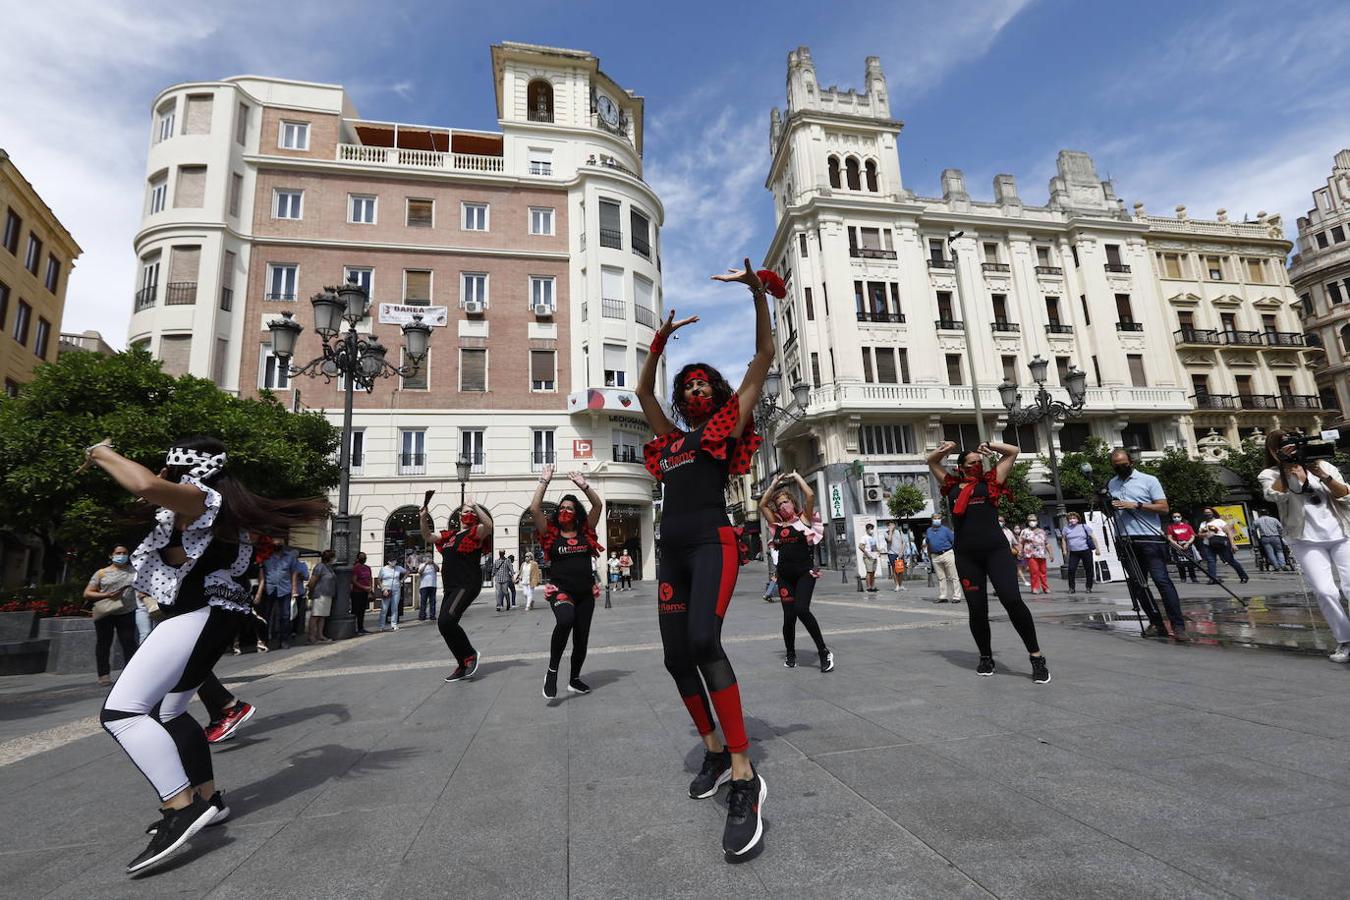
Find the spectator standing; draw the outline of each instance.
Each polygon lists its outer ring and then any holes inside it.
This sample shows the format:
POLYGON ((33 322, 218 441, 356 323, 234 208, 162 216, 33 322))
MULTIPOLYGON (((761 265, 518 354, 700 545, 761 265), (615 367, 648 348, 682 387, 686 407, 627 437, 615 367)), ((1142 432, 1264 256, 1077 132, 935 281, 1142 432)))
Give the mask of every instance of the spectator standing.
POLYGON ((1284 527, 1278 519, 1268 513, 1262 513, 1256 517, 1252 524, 1252 531, 1258 542, 1259 549, 1270 566, 1280 569, 1293 569, 1284 552, 1284 527))
POLYGON ((1062 550, 1068 566, 1067 576, 1070 595, 1076 594, 1076 572, 1080 565, 1085 568, 1086 592, 1092 594, 1094 583, 1094 564, 1093 555, 1095 544, 1091 531, 1082 521, 1078 513, 1067 513, 1066 524, 1061 534, 1062 550))
POLYGON ((379 571, 381 594, 381 603, 377 629, 382 632, 388 630, 398 631, 398 620, 401 601, 402 580, 407 570, 395 562, 386 562, 379 571))
POLYGON ((617 551, 611 551, 606 562, 607 577, 610 584, 611 588, 617 590, 620 582, 620 566, 617 551))
POLYGON ((1335 466, 1326 461, 1310 461, 1306 465, 1296 462, 1295 447, 1286 443, 1286 433, 1273 430, 1267 437, 1266 454, 1267 467, 1258 476, 1266 499, 1277 505, 1290 536, 1291 548, 1316 596, 1324 618, 1339 646, 1329 657, 1336 663, 1350 663, 1350 620, 1341 599, 1350 600, 1350 489, 1335 466), (1333 576, 1333 568, 1340 577, 1339 591, 1333 576))
POLYGON ((1023 525, 1012 525, 1013 539, 1011 545, 1011 555, 1015 558, 1017 575, 1021 587, 1030 588, 1029 569, 1028 559, 1021 553, 1021 536, 1024 529, 1023 525))
POLYGON ((300 589, 300 575, 297 567, 298 554, 294 548, 282 543, 262 562, 265 590, 261 613, 267 624, 267 637, 265 646, 269 649, 276 647, 288 648, 292 618, 292 602, 298 597, 300 589))
POLYGON ((321 552, 320 559, 313 568, 306 585, 310 599, 310 614, 307 626, 307 636, 310 643, 331 642, 324 634, 324 628, 331 613, 333 601, 336 593, 336 574, 332 566, 336 553, 331 548, 321 552))
POLYGON ((1195 531, 1190 524, 1185 522, 1181 514, 1175 511, 1171 516, 1171 522, 1167 527, 1165 533, 1173 559, 1177 566, 1179 578, 1184 581, 1188 578, 1193 583, 1197 582, 1197 565, 1196 550, 1194 546, 1197 536, 1195 531))
MULTIPOLYGON (((1170 513, 1170 506, 1159 480, 1150 474, 1136 470, 1128 452, 1122 449, 1111 452, 1110 461, 1116 474, 1108 481, 1107 490, 1114 510, 1117 535, 1127 541, 1139 564, 1140 571, 1147 573, 1159 590, 1171 629, 1171 637, 1181 643, 1189 640, 1178 594, 1167 570, 1166 555, 1167 544, 1161 528, 1160 514, 1170 513)), ((1163 617, 1144 585, 1136 581, 1127 565, 1127 582, 1131 595, 1151 622, 1143 636, 1152 637, 1168 636, 1163 617)))
POLYGON ((298 592, 293 607, 293 616, 289 626, 288 632, 293 643, 298 637, 305 624, 311 592, 308 586, 311 574, 311 568, 305 560, 297 555, 296 566, 298 578, 298 592))
POLYGON ((777 602, 778 586, 777 578, 778 550, 771 543, 768 548, 767 558, 769 562, 769 571, 763 598, 765 602, 777 602))
POLYGON ((875 574, 881 552, 875 532, 875 525, 869 522, 865 527, 865 535, 857 547, 861 551, 866 579, 866 591, 872 593, 878 592, 875 586, 875 574))
POLYGON ((1209 584, 1216 584, 1219 580, 1217 573, 1217 560, 1221 559, 1237 572, 1242 583, 1246 583, 1249 579, 1245 570, 1234 554, 1235 545, 1233 528, 1229 522, 1218 515, 1214 508, 1206 507, 1197 532, 1201 540, 1206 561, 1209 584))
POLYGON ((373 589, 373 574, 366 561, 368 556, 363 552, 359 552, 352 570, 351 609, 355 618, 357 635, 364 635, 369 633, 364 627, 364 617, 368 609, 371 593, 373 589))
POLYGON ((436 596, 438 568, 432 558, 428 557, 418 566, 419 578, 419 590, 420 598, 418 614, 419 621, 424 621, 429 618, 433 620, 437 619, 437 603, 436 596))
POLYGON ((1055 562, 1053 543, 1045 529, 1039 527, 1038 516, 1031 515, 1021 533, 1019 551, 1020 556, 1026 560, 1030 576, 1031 593, 1035 594, 1038 589, 1043 593, 1050 593, 1048 578, 1048 564, 1055 562))
POLYGON ((931 565, 938 576, 938 603, 958 602, 963 595, 957 574, 954 549, 955 537, 954 532, 943 524, 942 516, 934 515, 924 538, 931 565))
POLYGON ((514 579, 514 572, 505 550, 501 550, 493 566, 492 577, 496 591, 496 611, 510 611, 510 596, 511 584, 514 579))
POLYGON ((632 576, 633 559, 626 548, 621 553, 619 557, 620 590, 632 591, 632 576))
POLYGON ((533 604, 534 590, 543 582, 540 567, 532 554, 527 554, 523 559, 520 569, 517 575, 517 580, 522 586, 525 596, 524 610, 528 611, 532 609, 533 604))
POLYGON ((130 563, 130 555, 127 547, 119 545, 113 549, 109 565, 94 573, 83 593, 84 599, 92 604, 92 614, 96 633, 95 658, 98 683, 103 686, 111 685, 111 653, 112 641, 115 633, 123 650, 124 664, 131 659, 138 646, 136 618, 137 600, 133 583, 137 573, 130 563))
POLYGON ((884 537, 886 546, 888 566, 896 591, 906 590, 903 585, 904 575, 907 566, 910 553, 910 540, 908 534, 895 522, 891 522, 884 537))

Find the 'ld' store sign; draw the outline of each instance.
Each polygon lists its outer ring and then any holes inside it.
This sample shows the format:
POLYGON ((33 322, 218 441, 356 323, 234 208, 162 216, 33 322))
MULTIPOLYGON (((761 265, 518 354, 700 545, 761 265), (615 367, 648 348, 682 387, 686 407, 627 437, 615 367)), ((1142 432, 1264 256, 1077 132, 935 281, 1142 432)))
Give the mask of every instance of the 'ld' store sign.
POLYGON ((448 308, 443 306, 424 306, 387 303, 379 303, 379 320, 381 324, 389 324, 402 325, 411 323, 414 315, 421 315, 423 324, 442 327, 448 325, 448 308))

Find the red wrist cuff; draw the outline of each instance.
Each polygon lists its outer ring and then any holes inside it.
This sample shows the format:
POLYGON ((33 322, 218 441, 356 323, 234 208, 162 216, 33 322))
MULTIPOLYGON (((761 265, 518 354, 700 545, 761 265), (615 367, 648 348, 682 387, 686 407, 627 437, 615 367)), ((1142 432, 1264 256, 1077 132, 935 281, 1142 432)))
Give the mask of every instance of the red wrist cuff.
POLYGON ((666 345, 667 336, 658 332, 653 339, 649 349, 651 354, 655 355, 659 355, 663 352, 666 345))

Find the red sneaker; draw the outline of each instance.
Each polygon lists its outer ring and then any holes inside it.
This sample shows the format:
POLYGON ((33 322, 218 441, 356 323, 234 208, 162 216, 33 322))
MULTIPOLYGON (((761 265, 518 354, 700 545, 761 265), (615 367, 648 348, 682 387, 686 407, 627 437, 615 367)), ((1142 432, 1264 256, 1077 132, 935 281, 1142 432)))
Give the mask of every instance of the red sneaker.
POLYGON ((241 726, 252 717, 256 710, 251 704, 241 701, 237 701, 234 707, 226 711, 221 719, 212 722, 205 728, 205 735, 208 743, 219 743, 232 737, 237 730, 241 726))

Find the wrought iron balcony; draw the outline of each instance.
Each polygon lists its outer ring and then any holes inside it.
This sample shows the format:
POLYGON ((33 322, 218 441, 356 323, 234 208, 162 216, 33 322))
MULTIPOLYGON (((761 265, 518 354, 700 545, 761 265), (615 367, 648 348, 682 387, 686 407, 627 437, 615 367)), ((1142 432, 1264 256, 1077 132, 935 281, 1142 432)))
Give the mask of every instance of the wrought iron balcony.
POLYGON ((1216 345, 1220 343, 1217 330, 1211 329, 1201 329, 1184 327, 1174 332, 1174 337, 1177 345, 1216 345))
POLYGON ((850 249, 850 256, 855 258, 878 259, 897 259, 897 252, 893 250, 852 246, 850 249))
POLYGON ((140 311, 154 306, 156 301, 157 284, 152 284, 139 290, 135 294, 135 311, 140 311))
POLYGON ((643 257, 650 260, 651 256, 651 247, 648 239, 634 234, 632 241, 632 248, 634 252, 643 257))
POLYGON ((640 449, 636 447, 625 445, 612 445, 612 458, 614 462, 630 463, 637 464, 643 464, 644 460, 640 449))
POLYGON ((221 287, 220 308, 223 311, 232 311, 232 300, 233 292, 231 288, 225 287, 221 287))
POLYGON ((417 454, 405 453, 399 455, 399 474, 404 475, 421 475, 426 473, 426 453, 417 454))
POLYGON ((983 272, 988 272, 1005 273, 1010 272, 1010 265, 1006 263, 990 262, 982 262, 981 267, 983 272))
POLYGON ((1044 275, 1061 276, 1063 273, 1062 267, 1045 265, 1038 265, 1034 268, 1037 275, 1044 275))
POLYGON ((1020 333, 1020 324, 1005 320, 997 320, 991 323, 991 332, 1016 333, 1020 333))
POLYGON ((927 261, 928 268, 933 269, 955 269, 955 260, 931 257, 927 261))
POLYGON ((1142 323, 1130 321, 1117 321, 1115 330, 1125 332, 1143 332, 1143 327, 1142 323))
POLYGON ((624 319, 627 317, 626 310, 626 301, 622 299, 606 298, 602 298, 602 317, 624 319))
POLYGON ((616 249, 622 249, 622 230, 603 228, 599 228, 600 246, 616 249))
POLYGON ((1281 394, 1280 398, 1281 408, 1288 410, 1317 410, 1322 408, 1321 400, 1318 395, 1281 394))
POLYGON ((1131 273, 1131 268, 1128 264, 1118 263, 1111 263, 1109 262, 1104 264, 1104 268, 1106 272, 1117 273, 1131 273))
POLYGON ((196 303, 197 289, 197 282, 175 282, 166 284, 165 305, 192 305, 196 303))
POLYGON ((271 301, 295 301, 296 295, 294 291, 289 292, 269 292, 265 293, 265 299, 271 301))
POLYGON ((1190 396, 1196 409, 1237 409, 1234 396, 1227 395, 1203 393, 1190 396))
POLYGON ((1309 345, 1304 333, 1296 332, 1265 331, 1263 337, 1267 346, 1274 348, 1283 348, 1302 349, 1309 345))
POLYGON ((1243 331, 1230 330, 1220 332, 1224 345, 1241 346, 1260 346, 1262 342, 1261 332, 1253 331, 1243 331))
POLYGON ((856 315, 857 321, 864 322, 891 323, 900 324, 904 323, 906 319, 903 313, 872 310, 857 310, 856 315))
POLYGON ((531 471, 541 471, 545 465, 552 465, 556 463, 556 452, 551 449, 546 451, 533 451, 531 454, 531 471))
POLYGON ((635 304, 635 319, 637 323, 657 330, 660 326, 659 314, 655 311, 640 304, 635 304))
POLYGON ((947 319, 939 319, 935 321, 935 327, 940 330, 953 330, 964 331, 964 325, 961 320, 947 319))
POLYGON ((1278 398, 1274 395, 1238 394, 1237 397, 1240 408, 1247 410, 1274 410, 1279 409, 1278 398))
POLYGON ((1071 334, 1075 331, 1073 326, 1056 322, 1052 322, 1045 325, 1046 334, 1071 334))

